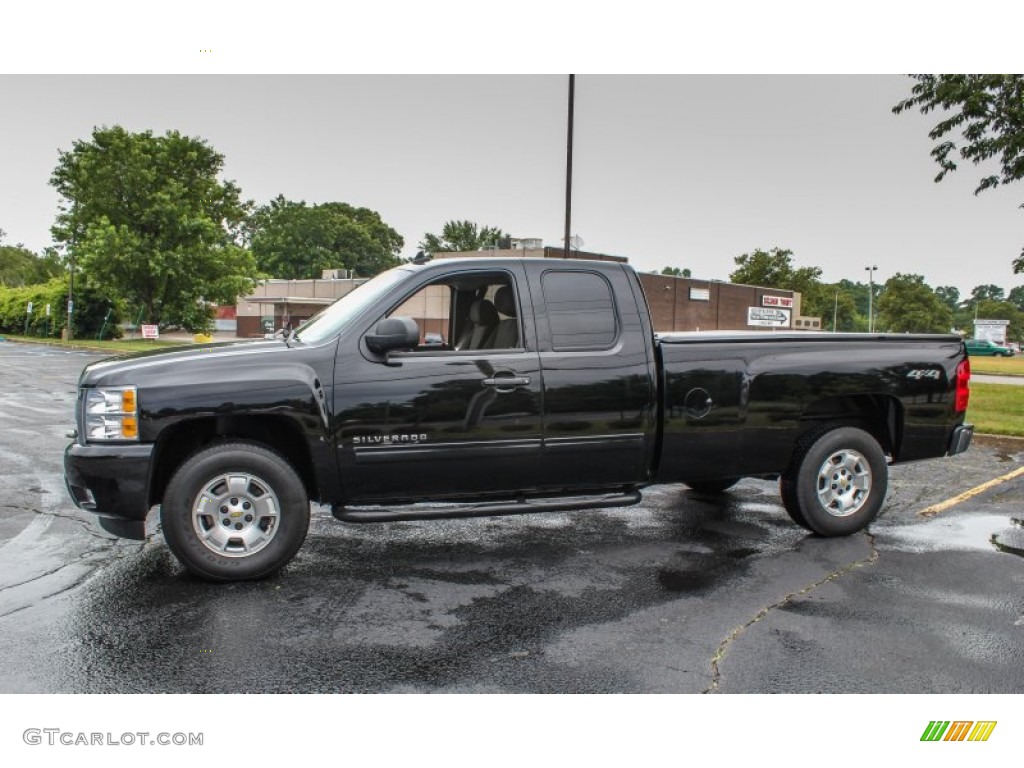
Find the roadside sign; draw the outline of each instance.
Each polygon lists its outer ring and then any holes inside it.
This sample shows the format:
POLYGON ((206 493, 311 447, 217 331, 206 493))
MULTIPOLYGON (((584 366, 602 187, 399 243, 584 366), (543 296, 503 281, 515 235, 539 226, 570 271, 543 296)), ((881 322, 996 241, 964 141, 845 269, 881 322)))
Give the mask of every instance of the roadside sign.
POLYGON ((980 340, 988 340, 1001 345, 1006 343, 1009 320, 1001 319, 974 319, 974 338, 980 340))
POLYGON ((755 307, 748 307, 748 320, 747 324, 750 326, 771 327, 782 327, 786 328, 790 327, 790 319, 791 311, 787 309, 779 309, 755 307))
POLYGON ((33 303, 34 302, 30 301, 27 304, 27 314, 31 315, 33 311, 33 303))
POLYGON ((50 318, 51 312, 51 305, 47 303, 46 308, 46 316, 50 318))
POLYGON ((159 337, 158 325, 147 325, 143 324, 141 327, 142 337, 144 339, 158 339, 159 337))
POLYGON ((785 297, 770 295, 762 295, 762 305, 765 307, 769 307, 792 308, 794 304, 794 299, 789 297, 785 297))

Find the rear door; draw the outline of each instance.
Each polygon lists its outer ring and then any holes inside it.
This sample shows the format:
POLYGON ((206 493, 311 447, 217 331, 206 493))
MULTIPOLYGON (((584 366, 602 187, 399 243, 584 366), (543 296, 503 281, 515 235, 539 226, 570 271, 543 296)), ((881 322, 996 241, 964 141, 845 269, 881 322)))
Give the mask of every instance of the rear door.
POLYGON ((654 437, 656 395, 652 349, 626 272, 618 265, 575 265, 539 261, 528 265, 530 291, 534 298, 540 362, 544 381, 544 434, 541 455, 545 484, 551 489, 629 485, 646 479, 654 437))

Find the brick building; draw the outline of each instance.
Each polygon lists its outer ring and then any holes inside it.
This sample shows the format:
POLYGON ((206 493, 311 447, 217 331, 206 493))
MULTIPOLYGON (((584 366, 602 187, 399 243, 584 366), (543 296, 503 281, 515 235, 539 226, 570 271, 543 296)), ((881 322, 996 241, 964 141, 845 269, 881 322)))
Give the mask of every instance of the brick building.
MULTIPOLYGON (((820 318, 802 317, 801 312, 801 295, 794 291, 648 273, 638 273, 650 308, 654 329, 658 332, 728 330, 821 330, 820 318)), ((562 248, 535 248, 491 249, 484 251, 445 253, 434 254, 434 258, 483 257, 563 258, 565 254, 562 248)), ((605 254, 571 250, 570 258, 627 263, 627 258, 605 254)))
MULTIPOLYGON (((806 318, 801 315, 800 293, 786 290, 640 272, 640 280, 649 305, 655 330, 659 332, 730 330, 821 330, 820 318, 806 318)), ((366 280, 340 277, 328 271, 321 280, 268 280, 260 284, 254 294, 239 301, 237 315, 237 336, 256 337, 288 325, 295 327, 366 280)), ((449 309, 439 288, 435 295, 429 292, 419 294, 398 312, 417 319, 424 333, 446 330, 449 309)), ((564 249, 548 247, 517 247, 519 248, 434 254, 436 259, 475 257, 563 258, 564 249)), ((627 263, 626 257, 572 250, 569 258, 627 263)), ((532 244, 537 241, 523 240, 517 242, 532 244)))
POLYGON ((338 278, 325 274, 325 279, 295 280, 273 279, 262 281, 251 295, 238 300, 236 316, 236 336, 244 338, 261 337, 265 334, 288 326, 294 328, 368 279, 364 278, 338 278))

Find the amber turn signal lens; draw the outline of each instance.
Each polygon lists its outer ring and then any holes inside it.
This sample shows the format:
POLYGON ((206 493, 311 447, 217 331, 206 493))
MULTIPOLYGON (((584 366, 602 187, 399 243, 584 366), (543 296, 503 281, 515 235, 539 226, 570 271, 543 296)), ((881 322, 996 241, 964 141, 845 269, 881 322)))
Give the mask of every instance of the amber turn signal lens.
POLYGON ((131 417, 124 417, 122 420, 122 427, 121 425, 122 436, 127 439, 133 439, 137 438, 138 434, 137 422, 135 418, 131 417))
POLYGON ((134 389, 127 389, 122 391, 122 412, 127 413, 135 413, 136 409, 136 394, 134 389))

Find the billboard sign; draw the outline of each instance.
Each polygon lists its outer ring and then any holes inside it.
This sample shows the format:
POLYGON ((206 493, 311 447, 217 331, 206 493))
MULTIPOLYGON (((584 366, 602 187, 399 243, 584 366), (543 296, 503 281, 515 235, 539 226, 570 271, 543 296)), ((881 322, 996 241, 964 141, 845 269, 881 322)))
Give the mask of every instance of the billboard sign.
POLYGON ((980 340, 988 340, 1001 345, 1006 343, 1009 320, 995 319, 974 319, 974 325, 975 331, 974 338, 980 340))

